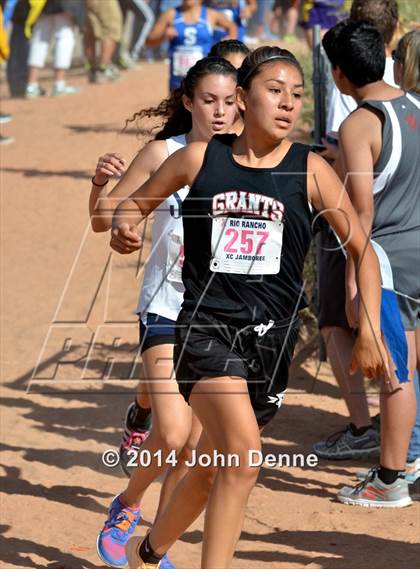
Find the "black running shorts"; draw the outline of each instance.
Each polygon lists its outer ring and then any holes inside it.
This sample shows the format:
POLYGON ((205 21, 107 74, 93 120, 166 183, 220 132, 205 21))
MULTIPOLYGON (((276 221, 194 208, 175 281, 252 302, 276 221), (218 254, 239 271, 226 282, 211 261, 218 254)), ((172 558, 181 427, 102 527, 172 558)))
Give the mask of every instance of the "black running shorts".
POLYGON ((333 232, 329 227, 322 229, 317 239, 317 311, 318 325, 321 330, 324 327, 338 327, 350 330, 346 315, 345 308, 346 295, 345 290, 345 273, 346 259, 333 232))
POLYGON ((187 402, 195 385, 204 377, 219 377, 230 376, 244 378, 247 382, 251 403, 260 426, 266 425, 273 417, 281 405, 288 382, 289 368, 298 336, 298 320, 278 323, 246 324, 242 326, 228 324, 206 312, 194 312, 182 309, 177 321, 174 354, 176 376, 180 391, 187 402))

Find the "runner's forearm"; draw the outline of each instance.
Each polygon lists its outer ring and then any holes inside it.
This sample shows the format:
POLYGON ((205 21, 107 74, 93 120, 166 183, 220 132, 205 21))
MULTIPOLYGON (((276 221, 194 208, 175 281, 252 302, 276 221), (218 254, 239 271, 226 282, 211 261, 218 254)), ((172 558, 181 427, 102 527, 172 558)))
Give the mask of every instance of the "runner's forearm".
POLYGON ((108 197, 107 187, 98 188, 92 184, 89 200, 89 213, 91 221, 91 225, 94 232, 103 232, 109 230, 112 225, 112 220, 113 208, 108 197))
POLYGON ((112 227, 115 228, 124 223, 126 223, 130 226, 139 224, 143 218, 147 216, 147 213, 143 214, 142 210, 136 200, 131 199, 127 199, 122 202, 115 210, 112 220, 112 227))
POLYGON ((360 299, 359 312, 359 328, 361 336, 373 333, 380 334, 380 317, 381 295, 381 283, 379 262, 372 246, 368 245, 366 249, 357 259, 353 259, 356 269, 356 276, 360 299))

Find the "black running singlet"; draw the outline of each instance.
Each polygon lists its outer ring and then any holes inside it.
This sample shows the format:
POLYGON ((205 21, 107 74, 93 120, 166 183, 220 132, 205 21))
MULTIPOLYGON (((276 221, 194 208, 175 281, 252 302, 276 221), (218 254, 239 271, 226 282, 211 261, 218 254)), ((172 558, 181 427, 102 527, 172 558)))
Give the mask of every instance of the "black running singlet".
POLYGON ((301 280, 304 262, 312 236, 312 217, 307 195, 307 160, 309 147, 298 143, 293 144, 279 165, 273 168, 253 168, 240 165, 233 159, 232 148, 236 135, 218 135, 211 140, 206 151, 203 165, 183 204, 183 214, 185 257, 183 272, 185 291, 183 307, 211 312, 222 319, 246 322, 277 320, 289 318, 306 305, 301 280))

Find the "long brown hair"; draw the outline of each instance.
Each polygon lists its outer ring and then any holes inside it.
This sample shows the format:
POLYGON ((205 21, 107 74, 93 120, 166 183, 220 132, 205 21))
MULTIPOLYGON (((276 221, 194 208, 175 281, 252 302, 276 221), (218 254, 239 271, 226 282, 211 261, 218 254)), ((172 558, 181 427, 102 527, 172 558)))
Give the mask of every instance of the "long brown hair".
POLYGON ((191 114, 184 106, 182 98, 184 94, 192 100, 194 96, 194 92, 198 84, 203 77, 211 74, 232 76, 236 82, 237 76, 237 71, 228 61, 220 57, 207 57, 200 60, 189 70, 180 87, 174 91, 156 107, 152 107, 138 111, 131 118, 126 120, 126 129, 129 123, 135 121, 140 131, 154 137, 155 140, 164 140, 182 134, 188 133, 192 128, 192 119, 191 114), (146 130, 141 128, 141 124, 146 119, 159 119, 158 124, 151 127, 146 130), (155 134, 156 129, 161 129, 155 134))

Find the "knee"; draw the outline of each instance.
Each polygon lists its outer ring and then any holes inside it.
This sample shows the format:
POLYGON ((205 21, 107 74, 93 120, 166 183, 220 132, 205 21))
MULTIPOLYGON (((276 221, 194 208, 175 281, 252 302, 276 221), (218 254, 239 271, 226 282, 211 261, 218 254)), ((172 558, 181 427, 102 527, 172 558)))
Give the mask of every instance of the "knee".
POLYGON ((240 467, 229 467, 222 469, 222 476, 236 486, 237 484, 244 485, 254 486, 257 480, 259 473, 260 468, 256 466, 253 466, 250 464, 248 455, 244 455, 241 459, 240 467))
POLYGON ((185 427, 173 425, 170 430, 166 431, 160 433, 160 443, 161 447, 164 452, 170 452, 174 450, 178 457, 183 450, 185 446, 188 436, 188 431, 185 427))
POLYGON ((191 461, 191 460, 193 456, 193 452, 196 448, 198 443, 198 437, 189 433, 189 434, 185 443, 185 444, 179 454, 179 459, 187 462, 191 461))
POLYGON ((243 441, 242 444, 235 445, 235 448, 227 451, 227 457, 226 466, 218 470, 218 475, 222 476, 227 481, 235 485, 238 484, 254 485, 257 479, 259 472, 259 468, 253 465, 252 455, 251 451, 261 452, 261 444, 259 439, 254 441, 243 441))

